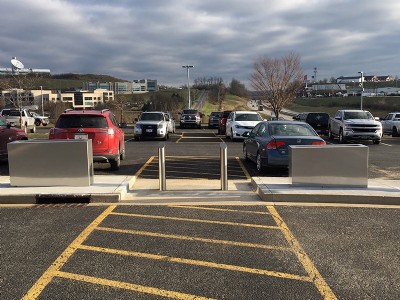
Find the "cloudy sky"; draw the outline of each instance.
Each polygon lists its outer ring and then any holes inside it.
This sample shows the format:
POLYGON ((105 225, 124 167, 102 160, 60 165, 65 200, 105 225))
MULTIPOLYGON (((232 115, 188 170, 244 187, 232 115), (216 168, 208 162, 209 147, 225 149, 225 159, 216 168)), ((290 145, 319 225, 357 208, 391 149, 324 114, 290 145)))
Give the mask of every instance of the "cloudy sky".
POLYGON ((317 67, 316 79, 344 76, 357 76, 358 70, 367 75, 400 75, 400 0, 364 1, 338 0, 196 0, 151 0, 147 1, 125 0, 0 0, 1 15, 0 20, 0 67, 10 67, 10 59, 15 56, 29 68, 49 68, 52 74, 77 73, 105 74, 128 80, 149 78, 158 80, 160 84, 180 86, 187 82, 186 71, 181 65, 195 65, 190 74, 191 80, 202 77, 222 77, 227 85, 234 77, 247 85, 253 69, 253 63, 263 56, 281 57, 290 52, 295 52, 300 55, 304 73, 311 77, 317 67))

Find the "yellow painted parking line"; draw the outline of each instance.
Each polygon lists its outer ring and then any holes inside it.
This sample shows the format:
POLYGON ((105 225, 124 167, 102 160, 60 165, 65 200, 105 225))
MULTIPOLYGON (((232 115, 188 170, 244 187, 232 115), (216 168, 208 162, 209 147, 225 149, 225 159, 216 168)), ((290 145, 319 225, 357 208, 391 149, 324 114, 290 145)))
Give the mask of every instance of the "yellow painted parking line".
POLYGON ((331 300, 337 299, 333 292, 313 264, 311 260, 302 248, 300 244, 296 239, 286 224, 273 206, 267 206, 269 211, 280 228, 288 242, 293 248, 296 255, 298 259, 308 274, 310 279, 314 284, 324 299, 331 300))
POLYGON ((257 224, 237 223, 235 222, 228 222, 209 220, 196 219, 184 218, 171 217, 163 216, 145 215, 141 214, 125 213, 116 212, 112 212, 111 215, 115 215, 131 217, 147 218, 154 219, 169 220, 180 221, 191 222, 202 223, 213 224, 226 225, 244 227, 260 228, 269 229, 282 229, 278 226, 261 225, 257 224))
POLYGON ((281 251, 293 251, 293 249, 289 247, 282 247, 269 245, 249 243, 229 241, 225 240, 211 239, 195 237, 179 235, 167 234, 158 233, 154 232, 142 231, 135 230, 119 229, 104 227, 97 227, 96 230, 126 234, 137 235, 155 237, 161 238, 176 239, 190 241, 203 242, 207 243, 227 245, 243 247, 263 249, 281 251))
POLYGON ((154 260, 166 261, 167 262, 186 264, 198 266, 214 268, 247 273, 290 279, 308 282, 313 282, 309 276, 304 276, 293 274, 288 273, 271 271, 269 270, 257 269, 239 266, 224 264, 220 264, 212 262, 189 259, 172 257, 161 255, 152 254, 139 252, 99 247, 94 246, 80 245, 79 248, 85 250, 111 254, 142 258, 154 260))
POLYGON ((236 157, 236 159, 240 166, 246 177, 246 179, 250 180, 251 178, 251 177, 245 166, 243 164, 239 157, 236 157))
POLYGON ((217 208, 205 207, 194 206, 186 205, 168 205, 168 207, 177 208, 181 208, 186 209, 184 208, 199 210, 217 211, 226 212, 240 213, 251 214, 269 215, 271 214, 267 212, 253 211, 238 210, 230 209, 217 208))
POLYGON ((155 157, 156 156, 151 156, 143 166, 136 172, 134 176, 136 177, 136 178, 140 176, 140 175, 144 170, 146 168, 151 164, 155 157))
POLYGON ((56 274, 69 259, 73 254, 79 247, 87 238, 90 234, 113 210, 117 206, 113 205, 114 206, 110 206, 105 210, 84 230, 77 237, 61 254, 52 264, 42 275, 27 293, 23 296, 22 300, 27 300, 36 299, 51 281, 56 274))
POLYGON ((61 271, 56 272, 56 276, 69 279, 105 286, 133 291, 143 293, 176 299, 185 299, 183 300, 198 299, 206 300, 211 298, 207 298, 194 295, 177 292, 171 291, 145 286, 130 283, 111 280, 83 275, 79 274, 75 274, 61 271))

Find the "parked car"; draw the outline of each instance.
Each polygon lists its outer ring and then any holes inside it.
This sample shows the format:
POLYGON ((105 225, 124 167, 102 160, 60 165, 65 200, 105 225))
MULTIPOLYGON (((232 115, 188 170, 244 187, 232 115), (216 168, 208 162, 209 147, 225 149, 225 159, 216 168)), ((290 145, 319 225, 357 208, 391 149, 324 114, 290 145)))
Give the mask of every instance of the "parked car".
POLYGON ((185 128, 190 127, 201 128, 201 119, 203 115, 202 113, 195 109, 184 109, 180 114, 180 128, 185 128))
POLYGON ((259 113, 254 111, 232 111, 229 115, 226 122, 226 129, 225 134, 226 138, 230 138, 233 141, 237 139, 245 139, 244 134, 252 130, 259 122, 263 120, 263 119, 259 113))
POLYGON ((49 118, 50 117, 39 115, 38 113, 34 112, 30 112, 31 116, 35 119, 35 124, 36 126, 40 126, 41 125, 46 126, 50 123, 49 118))
POLYGON ((208 128, 218 128, 219 124, 219 123, 221 112, 211 112, 211 114, 209 116, 208 124, 208 128))
POLYGON ((116 170, 120 168, 120 161, 125 158, 125 150, 124 133, 120 127, 113 113, 107 109, 101 110, 76 110, 68 109, 61 114, 56 122, 55 127, 50 129, 49 140, 62 139, 92 139, 93 161, 110 164, 112 170, 116 170))
POLYGON ((245 160, 255 162, 258 172, 261 173, 272 167, 288 167, 289 161, 289 145, 314 145, 319 146, 326 145, 326 143, 315 131, 309 124, 303 122, 293 121, 262 121, 255 126, 251 132, 245 134, 246 138, 243 144, 243 153, 245 160))
POLYGON ((1 117, 0 118, 0 159, 4 159, 8 158, 8 151, 7 144, 14 141, 21 140, 28 140, 28 137, 25 131, 21 129, 13 127, 5 118, 1 117))
POLYGON ((345 143, 349 140, 372 140, 374 144, 378 144, 381 142, 382 134, 382 124, 374 118, 372 114, 368 111, 360 110, 338 110, 336 113, 334 118, 330 118, 329 123, 328 132, 329 138, 333 140, 336 137, 338 137, 341 143, 345 143))
POLYGON ((166 111, 165 116, 166 120, 168 124, 167 123, 167 128, 169 133, 175 133, 176 129, 175 121, 171 114, 167 112, 166 111))
POLYGON ((305 112, 299 114, 292 118, 295 120, 305 122, 312 126, 317 133, 322 134, 326 134, 328 133, 329 121, 330 117, 328 113, 320 112, 305 112))
POLYGON ((393 136, 391 137, 396 137, 400 136, 400 112, 391 112, 383 118, 380 119, 382 126, 383 134, 387 134, 393 136))
POLYGON ((169 137, 168 124, 167 118, 164 112, 158 111, 154 111, 152 112, 142 112, 139 118, 135 120, 136 122, 134 129, 134 139, 138 141, 139 140, 149 137, 154 138, 161 138, 166 141, 169 137))
POLYGON ((232 111, 233 110, 224 110, 226 111, 222 111, 220 115, 219 126, 218 131, 218 135, 225 135, 226 129, 226 122, 229 115, 232 111))
POLYGON ((10 124, 14 125, 19 128, 23 129, 27 134, 28 130, 32 133, 35 133, 36 131, 35 119, 32 117, 28 109, 22 109, 14 108, 10 109, 9 108, 1 110, 0 115, 4 117, 10 124))

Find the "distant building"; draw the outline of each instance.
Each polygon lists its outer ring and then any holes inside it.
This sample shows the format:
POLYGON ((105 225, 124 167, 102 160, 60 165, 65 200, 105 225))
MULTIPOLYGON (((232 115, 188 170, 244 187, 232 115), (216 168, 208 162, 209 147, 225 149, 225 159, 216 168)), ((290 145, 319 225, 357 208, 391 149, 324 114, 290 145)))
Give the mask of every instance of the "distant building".
MULTIPOLYGON (((363 82, 382 82, 393 81, 393 77, 389 75, 382 76, 372 75, 363 75, 363 82)), ((340 76, 342 77, 338 77, 336 81, 338 83, 348 83, 361 82, 361 77, 359 76, 354 76, 348 77, 340 76)))
POLYGON ((114 92, 104 89, 97 89, 93 91, 57 91, 57 92, 49 90, 31 90, 29 91, 19 90, 18 93, 14 90, 2 91, 1 98, 5 101, 6 105, 17 105, 17 104, 25 106, 30 105, 34 105, 41 106, 42 98, 44 104, 53 103, 70 103, 72 108, 93 108, 99 104, 114 100, 114 92))
POLYGON ((139 80, 134 80, 131 82, 84 82, 82 89, 92 91, 96 89, 106 89, 112 91, 116 94, 127 94, 144 93, 158 91, 158 87, 157 80, 149 79, 143 79, 139 80))

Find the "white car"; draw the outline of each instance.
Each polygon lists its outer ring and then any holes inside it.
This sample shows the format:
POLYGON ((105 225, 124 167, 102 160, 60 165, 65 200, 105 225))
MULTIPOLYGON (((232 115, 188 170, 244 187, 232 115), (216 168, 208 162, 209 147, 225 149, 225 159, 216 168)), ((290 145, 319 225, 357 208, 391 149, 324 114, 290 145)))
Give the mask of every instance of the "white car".
POLYGON ((176 128, 175 121, 174 119, 170 113, 166 112, 165 115, 167 123, 168 121, 167 129, 168 127, 168 132, 171 133, 175 133, 176 128))
POLYGON ((245 138, 244 134, 251 131, 260 121, 264 120, 258 112, 250 111, 232 111, 229 115, 227 119, 225 136, 233 141, 237 139, 243 139, 245 138))
POLYGON ((134 127, 134 140, 140 140, 147 137, 154 138, 161 138, 166 141, 169 137, 168 128, 168 123, 166 119, 166 116, 164 112, 142 112, 139 119, 135 119, 136 123, 134 127))

